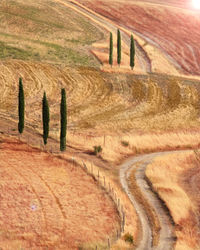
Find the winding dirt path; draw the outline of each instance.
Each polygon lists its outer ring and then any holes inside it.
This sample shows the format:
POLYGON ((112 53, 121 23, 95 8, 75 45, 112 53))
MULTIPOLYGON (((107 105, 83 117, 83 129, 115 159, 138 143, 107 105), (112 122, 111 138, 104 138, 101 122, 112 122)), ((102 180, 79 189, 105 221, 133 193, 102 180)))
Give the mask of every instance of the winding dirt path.
POLYGON ((174 248, 175 241, 173 229, 173 221, 168 212, 160 200, 151 189, 147 181, 145 176, 145 172, 147 165, 151 163, 156 157, 164 155, 169 154, 180 152, 187 152, 188 150, 182 151, 170 151, 147 154, 131 158, 120 166, 120 181, 123 188, 126 193, 134 206, 137 212, 142 228, 142 238, 137 248, 142 250, 145 249, 170 250, 174 248), (160 223, 161 231, 160 229, 159 241, 158 245, 155 247, 152 246, 152 232, 149 220, 144 208, 134 197, 131 193, 129 189, 128 182, 129 177, 133 170, 136 170, 135 178, 138 186, 143 194, 143 195, 150 205, 155 211, 158 217, 160 223))

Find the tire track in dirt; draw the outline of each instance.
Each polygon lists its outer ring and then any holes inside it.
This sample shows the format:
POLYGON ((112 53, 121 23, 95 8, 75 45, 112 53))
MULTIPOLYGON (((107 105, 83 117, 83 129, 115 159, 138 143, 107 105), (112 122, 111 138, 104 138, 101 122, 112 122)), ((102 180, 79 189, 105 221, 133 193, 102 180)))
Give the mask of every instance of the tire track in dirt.
POLYGON ((55 194, 50 186, 44 179, 44 178, 35 171, 31 168, 33 167, 28 167, 29 169, 30 170, 42 181, 53 197, 62 215, 63 219, 66 219, 67 218, 63 207, 59 199, 55 194))
POLYGON ((141 223, 142 227, 142 238, 137 248, 141 250, 148 249, 165 250, 169 250, 173 249, 175 242, 175 236, 173 230, 173 220, 168 211, 156 194, 152 190, 146 178, 145 173, 146 168, 154 159, 156 157, 164 155, 169 154, 180 152, 186 152, 190 150, 179 151, 173 151, 159 152, 148 154, 143 155, 132 158, 121 165, 120 166, 120 181, 122 186, 124 190, 127 194, 132 203, 135 208, 141 223), (133 170, 137 170, 135 176, 137 184, 142 192, 144 197, 155 211, 159 220, 161 228, 159 238, 159 242, 157 246, 152 246, 152 231, 148 217, 144 207, 137 201, 131 193, 129 189, 128 182, 129 177, 133 170))
POLYGON ((36 189, 33 186, 30 181, 13 166, 9 165, 10 168, 14 169, 15 172, 29 185, 32 191, 36 197, 39 202, 41 209, 44 219, 45 227, 46 231, 48 231, 48 228, 47 217, 46 213, 44 209, 43 203, 38 194, 37 193, 36 189))

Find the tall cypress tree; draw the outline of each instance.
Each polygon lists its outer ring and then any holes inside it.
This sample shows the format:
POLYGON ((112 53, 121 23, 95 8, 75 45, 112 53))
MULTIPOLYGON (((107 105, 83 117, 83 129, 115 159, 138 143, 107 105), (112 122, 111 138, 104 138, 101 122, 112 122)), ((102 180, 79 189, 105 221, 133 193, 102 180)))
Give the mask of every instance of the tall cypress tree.
POLYGON ((43 125, 43 140, 45 145, 47 144, 47 140, 49 133, 49 119, 50 121, 49 114, 49 108, 48 101, 46 97, 46 93, 44 92, 42 103, 42 109, 43 125))
POLYGON ((24 93, 23 87, 22 78, 19 78, 19 85, 18 100, 18 117, 19 115, 18 130, 20 134, 22 134, 24 129, 24 112, 25 108, 24 93))
POLYGON ((117 62, 120 67, 121 59, 121 34, 119 29, 118 28, 117 35, 117 62))
POLYGON ((67 114, 66 97, 66 93, 64 87, 61 91, 61 102, 60 107, 61 123, 60 140, 60 149, 61 151, 65 151, 66 147, 66 137, 67 121, 67 114))
POLYGON ((109 63, 111 66, 112 68, 113 62, 113 36, 111 32, 110 33, 110 43, 109 58, 109 63))
POLYGON ((135 46, 133 36, 132 34, 131 36, 130 51, 130 66, 133 71, 133 67, 135 66, 135 46))

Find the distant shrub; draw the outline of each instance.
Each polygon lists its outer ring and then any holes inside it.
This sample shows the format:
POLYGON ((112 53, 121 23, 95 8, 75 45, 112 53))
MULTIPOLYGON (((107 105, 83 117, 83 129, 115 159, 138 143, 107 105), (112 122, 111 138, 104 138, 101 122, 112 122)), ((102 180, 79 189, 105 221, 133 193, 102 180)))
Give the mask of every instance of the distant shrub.
POLYGON ((97 155, 101 152, 102 152, 102 147, 100 146, 94 146, 94 154, 97 155))
POLYGON ((124 238, 124 241, 129 243, 132 244, 134 243, 133 238, 133 237, 130 233, 126 233, 123 238, 124 238))
POLYGON ((126 147, 129 146, 129 142, 127 141, 121 141, 121 144, 126 147))

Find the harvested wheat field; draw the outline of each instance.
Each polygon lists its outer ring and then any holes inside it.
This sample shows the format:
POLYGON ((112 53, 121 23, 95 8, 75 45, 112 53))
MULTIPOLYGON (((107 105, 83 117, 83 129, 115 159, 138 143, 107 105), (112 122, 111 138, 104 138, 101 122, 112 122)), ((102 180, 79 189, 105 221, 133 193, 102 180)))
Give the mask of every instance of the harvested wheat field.
POLYGON ((93 178, 88 175, 78 166, 73 166, 72 163, 57 158, 51 155, 30 147, 14 139, 1 139, 0 162, 0 191, 1 195, 0 212, 0 247, 7 250, 12 249, 76 249, 85 243, 101 242, 114 233, 119 224, 119 219, 118 214, 113 203, 101 188, 96 183, 93 178))
POLYGON ((148 166, 146 171, 146 175, 152 184, 153 188, 164 202, 169 209, 175 224, 175 230, 177 238, 178 238, 175 249, 181 249, 185 250, 194 249, 199 249, 200 245, 199 237, 200 233, 199 229, 200 207, 200 198, 199 193, 200 187, 199 183, 200 177, 200 173, 199 160, 198 155, 191 151, 183 152, 178 152, 155 158, 154 162, 148 166))
MULTIPOLYGON (((50 136, 55 139, 59 139, 59 126, 60 88, 66 88, 68 109, 68 143, 73 146, 82 150, 93 150, 93 146, 98 144, 104 146, 103 155, 104 159, 111 161, 116 162, 125 155, 140 152, 146 152, 173 148, 192 145, 196 147, 199 143, 199 82, 195 80, 152 74, 147 76, 123 74, 119 73, 111 74, 93 68, 79 67, 74 68, 68 67, 62 68, 44 63, 27 62, 20 60, 6 60, 1 62, 0 66, 1 100, 0 113, 1 119, 8 119, 17 122, 17 107, 18 79, 20 75, 23 79, 25 95, 26 107, 25 113, 26 117, 26 127, 32 128, 36 132, 41 134, 42 130, 42 126, 41 122, 42 116, 42 100, 43 92, 46 91, 50 109, 50 136), (123 140, 128 141, 129 146, 125 148, 122 144, 123 140)), ((8 126, 1 126, 2 131, 7 132, 9 128, 9 123, 8 126)))

